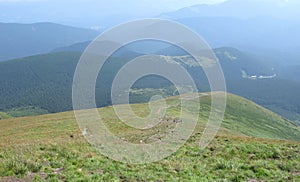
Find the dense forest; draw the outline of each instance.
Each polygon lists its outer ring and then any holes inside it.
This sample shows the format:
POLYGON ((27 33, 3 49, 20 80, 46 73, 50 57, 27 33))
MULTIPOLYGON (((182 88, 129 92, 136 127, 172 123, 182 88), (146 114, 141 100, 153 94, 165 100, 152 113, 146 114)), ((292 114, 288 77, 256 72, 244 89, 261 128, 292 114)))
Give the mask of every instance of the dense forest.
MULTIPOLYGON (((73 77, 81 52, 55 52, 53 53, 29 57, 0 63, 0 110, 13 116, 34 115, 38 114, 51 113, 72 110, 72 89, 73 77)), ((223 48, 214 50, 222 65, 227 83, 228 91, 232 93, 240 95, 266 107, 297 123, 300 118, 300 97, 296 90, 300 90, 300 83, 281 79, 270 79, 252 80, 243 78, 241 69, 250 74, 272 74, 272 71, 252 58, 233 48, 223 48)), ((111 57, 106 63, 101 71, 95 88, 96 94, 96 102, 98 107, 106 106, 111 104, 111 84, 115 76, 120 68, 131 59, 142 54, 131 52, 127 50, 120 50, 116 55, 111 57)), ((136 82, 132 89, 139 90, 130 94, 130 101, 136 103, 143 102, 147 102, 153 95, 160 94, 164 96, 169 96, 178 93, 172 84, 164 78, 156 76, 147 76, 136 82)), ((184 66, 195 80, 199 92, 204 92, 210 90, 205 74, 201 68, 192 66, 177 57, 174 61, 176 61, 184 66)))

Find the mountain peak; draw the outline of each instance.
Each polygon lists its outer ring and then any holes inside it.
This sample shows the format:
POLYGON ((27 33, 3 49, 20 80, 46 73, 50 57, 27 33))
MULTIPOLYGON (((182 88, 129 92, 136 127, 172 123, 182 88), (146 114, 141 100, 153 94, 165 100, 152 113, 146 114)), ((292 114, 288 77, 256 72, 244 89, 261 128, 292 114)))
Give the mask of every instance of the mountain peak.
POLYGON ((173 19, 178 19, 192 17, 231 17, 241 19, 247 19, 257 17, 271 17, 283 19, 294 20, 299 20, 300 15, 299 8, 300 10, 300 5, 299 1, 293 0, 242 0, 244 1, 238 0, 230 0, 217 4, 209 5, 205 4, 201 4, 188 7, 180 9, 180 10, 168 13, 162 15, 162 17, 167 17, 173 19))

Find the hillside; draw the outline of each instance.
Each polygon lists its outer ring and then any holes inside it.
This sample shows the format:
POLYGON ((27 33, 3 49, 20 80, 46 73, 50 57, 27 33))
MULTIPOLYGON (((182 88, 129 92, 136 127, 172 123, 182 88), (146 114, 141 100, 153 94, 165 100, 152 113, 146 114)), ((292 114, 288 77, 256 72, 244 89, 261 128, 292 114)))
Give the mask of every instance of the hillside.
MULTIPOLYGON (((219 59, 227 79, 238 79, 242 78, 244 72, 250 75, 274 75, 274 71, 273 68, 256 57, 249 54, 241 51, 235 48, 229 47, 222 47, 214 49, 215 54, 219 59)), ((193 65, 189 65, 183 60, 192 59, 194 58, 189 57, 187 52, 176 46, 166 43, 158 41, 150 41, 138 41, 127 45, 120 50, 122 56, 127 55, 130 51, 135 52, 139 54, 151 54, 169 56, 172 58, 176 58, 178 63, 184 63, 184 66, 195 66, 193 65)), ((55 52, 82 52, 86 49, 90 42, 82 42, 70 46, 58 48, 52 51, 55 52)))
POLYGON ((0 120, 2 120, 7 119, 12 117, 8 114, 3 112, 0 112, 0 120))
POLYGON ((92 41, 88 41, 86 42, 81 42, 74 44, 62 47, 55 48, 55 49, 50 52, 83 52, 88 46, 91 42, 92 41))
POLYGON ((75 68, 80 55, 79 53, 59 53, 57 54, 50 54, 34 56, 16 60, 3 62, 0 63, 0 80, 1 86, 0 88, 1 92, 0 110, 8 110, 20 107, 34 106, 45 109, 49 112, 59 112, 67 109, 71 110, 71 105, 70 98, 65 93, 71 93, 71 85, 75 68))
POLYGON ((299 73, 300 65, 292 65, 288 66, 284 65, 283 67, 282 65, 282 68, 279 73, 279 77, 286 79, 295 81, 300 82, 300 77, 299 73))
MULTIPOLYGON (((97 153, 83 138, 75 120, 73 112, 69 112, 38 116, 4 120, 0 122, 0 180, 15 180, 19 178, 38 181, 45 180, 71 180, 75 178, 83 180, 115 180, 119 181, 146 180, 156 181, 164 179, 185 180, 228 180, 232 181, 267 180, 285 180, 292 181, 299 178, 300 168, 299 164, 300 160, 298 153, 300 149, 300 130, 284 120, 279 116, 243 98, 229 94, 225 119, 217 136, 206 149, 200 149, 197 145, 210 112, 210 96, 204 93, 199 95, 201 103, 201 114, 194 134, 183 147, 173 155, 159 162, 137 165, 125 164, 111 160, 97 153), (274 140, 274 138, 295 140, 294 142, 283 140, 274 140), (254 137, 273 138, 271 139, 259 139, 254 137)), ((172 128, 173 122, 164 121, 153 129, 145 130, 139 130, 133 129, 119 122, 111 107, 98 109, 106 125, 111 132, 123 139, 135 143, 142 140, 147 143, 161 135, 169 133, 163 128, 172 128)), ((178 97, 172 97, 167 99, 168 106, 172 106, 167 111, 166 116, 176 116, 178 112, 178 97)), ((141 116, 148 110, 148 104, 131 105, 135 113, 141 116)))
MULTIPOLYGON (((81 54, 80 52, 53 52, 55 53, 33 56, 4 62, 0 62, 0 111, 6 112, 13 116, 21 116, 43 114, 48 112, 53 113, 72 110, 72 102, 71 97, 73 76, 76 66, 81 54)), ((299 83, 286 80, 276 79, 251 80, 243 78, 243 72, 249 75, 268 75, 273 74, 273 71, 256 59, 250 56, 233 48, 220 48, 214 50, 217 55, 224 70, 229 92, 245 97, 278 113, 289 119, 294 121, 299 124, 300 116, 300 99, 297 91, 300 87, 299 83), (278 83, 281 87, 277 87, 278 83)), ((112 57, 104 69, 104 77, 98 80, 96 85, 97 105, 101 107, 110 105, 110 82, 119 69, 127 62, 133 58, 142 54, 133 52, 125 48, 117 52, 115 57, 112 57)), ((149 98, 158 91, 156 90, 146 93, 145 88, 164 89, 164 96, 171 96, 174 92, 174 88, 170 82, 160 78, 150 77, 146 77, 133 86, 136 88, 141 89, 143 94, 133 94, 132 102, 136 103, 148 101, 149 98)), ((189 56, 166 56, 166 60, 172 60, 183 65, 191 74, 194 78, 200 92, 209 91, 207 80, 202 69, 192 66, 189 56)), ((165 55, 169 53, 178 53, 171 50, 165 51, 165 55)))
POLYGON ((95 31, 87 29, 77 28, 58 24, 50 23, 21 24, 9 23, 0 23, 0 61, 27 56, 50 52, 54 49, 58 47, 66 46, 80 42, 87 41, 94 39, 99 33, 95 31))
MULTIPOLYGON (((225 77, 228 81, 234 80, 238 80, 242 78, 246 78, 250 75, 255 75, 259 76, 264 75, 274 75, 276 72, 269 66, 256 57, 252 56, 237 49, 230 47, 220 47, 222 48, 217 48, 213 50, 215 54, 219 60, 223 70, 225 77)), ((168 56, 184 66, 189 67, 194 67, 199 65, 194 65, 189 63, 193 63, 192 58, 188 54, 188 53, 175 46, 170 46, 157 52, 158 55, 163 55, 168 56)))

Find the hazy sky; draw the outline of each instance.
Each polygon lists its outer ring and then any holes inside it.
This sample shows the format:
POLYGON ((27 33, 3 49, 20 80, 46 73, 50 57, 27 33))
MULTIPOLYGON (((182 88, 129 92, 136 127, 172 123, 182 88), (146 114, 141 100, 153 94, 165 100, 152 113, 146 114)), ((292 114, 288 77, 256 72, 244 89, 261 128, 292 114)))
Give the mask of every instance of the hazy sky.
POLYGON ((181 8, 197 4, 212 4, 221 2, 226 0, 0 0, 0 22, 26 22, 24 23, 43 21, 52 21, 60 23, 72 24, 82 22, 83 27, 91 24, 97 24, 96 22, 92 23, 92 18, 101 22, 105 21, 109 18, 114 19, 121 19, 119 21, 135 18, 139 18, 152 17, 169 11, 173 11, 181 8))
POLYGON ((200 4, 204 3, 208 4, 212 4, 221 2, 226 0, 155 0, 106 0, 59 0, 10 0, 0 0, 0 3, 9 3, 13 4, 20 3, 28 3, 47 2, 54 2, 52 3, 59 2, 66 3, 71 2, 80 1, 88 3, 94 2, 99 2, 105 5, 113 5, 114 3, 119 4, 125 4, 123 5, 135 3, 133 4, 149 5, 149 4, 153 5, 154 3, 158 6, 154 7, 160 9, 163 7, 170 9, 176 9, 196 4, 200 4))
MULTIPOLYGON (((151 18, 161 14, 197 4, 212 4, 227 1, 225 0, 0 0, 0 22, 34 23, 35 22, 52 22, 83 27, 108 27, 122 22, 140 18, 151 18)), ((280 9, 272 14, 270 8, 277 8, 273 6, 284 7, 289 4, 290 5, 288 11, 292 11, 299 12, 298 6, 294 6, 292 3, 299 2, 300 0, 229 0, 234 4, 233 9, 229 9, 229 12, 239 12, 243 14, 245 10, 249 10, 253 14, 263 11, 268 15, 272 15, 281 16, 280 9), (265 9, 262 8, 264 2, 265 9), (250 7, 245 9, 243 6, 250 7)))

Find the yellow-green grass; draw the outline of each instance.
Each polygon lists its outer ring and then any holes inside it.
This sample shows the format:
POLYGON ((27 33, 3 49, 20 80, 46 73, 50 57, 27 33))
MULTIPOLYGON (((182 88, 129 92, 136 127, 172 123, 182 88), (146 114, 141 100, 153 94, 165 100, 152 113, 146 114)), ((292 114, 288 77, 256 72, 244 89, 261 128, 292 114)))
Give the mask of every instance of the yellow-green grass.
POLYGON ((3 112, 0 112, 0 120, 11 118, 12 117, 8 114, 3 112))
MULTIPOLYGON (((206 149, 200 149, 198 145, 210 111, 210 96, 206 94, 200 94, 201 107, 200 120, 193 135, 184 146, 171 156, 159 162, 150 164, 136 165, 125 164, 111 160, 98 153, 92 146, 87 143, 78 128, 73 112, 68 112, 31 117, 6 119, 0 122, 0 177, 0 181, 20 179, 40 181, 93 181, 106 180, 129 181, 162 181, 166 180, 213 181, 245 181, 258 180, 275 181, 279 180, 286 181, 297 181, 300 177, 300 130, 279 116, 245 99, 229 94, 224 122, 216 137, 206 149)), ((151 142, 150 137, 170 132, 166 128, 172 128, 174 124, 170 122, 163 122, 154 128, 147 130, 132 129, 119 121, 113 111, 112 106, 99 109, 101 116, 112 133, 124 139, 134 143, 140 141, 151 142)), ((172 97, 167 99, 168 108, 166 117, 177 118, 180 105, 178 97, 172 97)), ((141 116, 145 116, 149 111, 148 104, 136 104, 131 106, 135 112, 141 116)))

